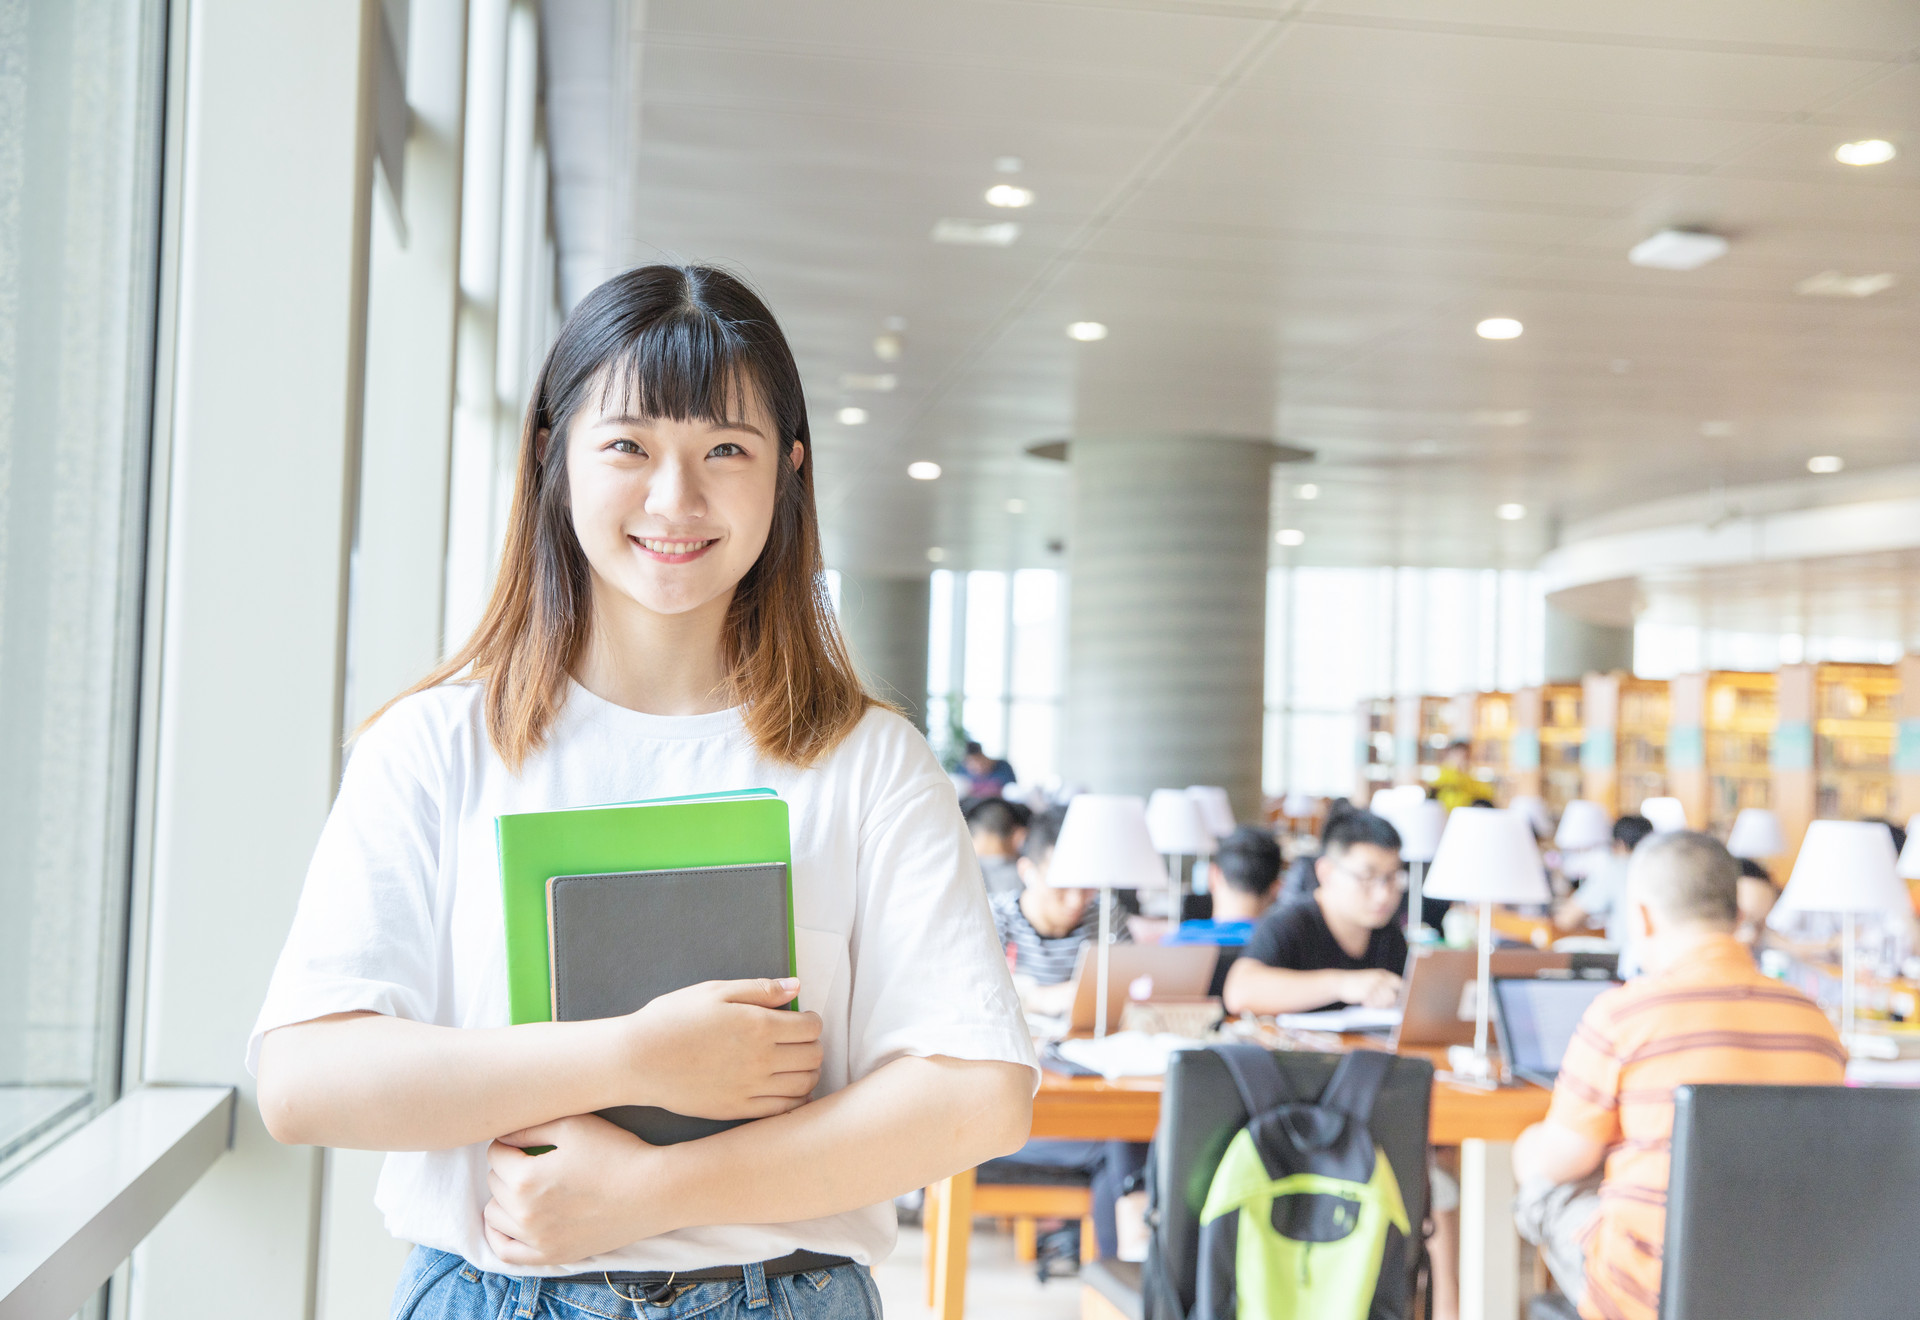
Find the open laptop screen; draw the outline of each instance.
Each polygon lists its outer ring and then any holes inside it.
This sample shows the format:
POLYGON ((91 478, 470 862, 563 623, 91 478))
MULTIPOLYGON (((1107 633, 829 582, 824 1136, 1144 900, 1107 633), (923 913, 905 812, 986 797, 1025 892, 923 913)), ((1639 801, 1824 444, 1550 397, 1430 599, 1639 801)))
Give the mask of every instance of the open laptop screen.
POLYGON ((1504 1047, 1508 1052, 1507 1064, 1515 1073, 1557 1074, 1579 1021, 1595 998, 1620 983, 1610 980, 1547 978, 1494 978, 1498 1006, 1505 1031, 1504 1047))

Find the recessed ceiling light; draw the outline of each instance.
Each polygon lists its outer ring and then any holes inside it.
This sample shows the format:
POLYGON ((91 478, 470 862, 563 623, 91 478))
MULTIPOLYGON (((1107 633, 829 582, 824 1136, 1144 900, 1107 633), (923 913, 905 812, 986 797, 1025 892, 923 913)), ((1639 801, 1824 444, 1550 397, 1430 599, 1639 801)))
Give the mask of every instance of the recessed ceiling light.
POLYGON ((1276 533, 1276 540, 1279 545, 1290 547, 1296 547, 1302 545, 1305 539, 1305 533, 1298 529, 1283 529, 1276 533))
POLYGON ((988 188, 984 195, 986 202, 993 206, 1003 208, 1022 208, 1031 204, 1035 198, 1034 192, 1030 189, 1009 184, 997 184, 988 188))
POLYGON ((1531 412, 1525 409, 1485 410, 1476 410, 1469 414, 1469 420, 1475 424, 1508 427, 1526 425, 1531 419, 1531 412))
POLYGON ((1091 342, 1105 339, 1108 335, 1108 328, 1105 324, 1094 321, 1077 321, 1067 325, 1066 332, 1069 338, 1083 342, 1091 342))
POLYGON ((1807 278, 1795 284, 1795 293, 1808 296, 1845 297, 1864 298, 1885 290, 1899 281, 1895 273, 1885 272, 1863 275, 1847 275, 1839 271, 1828 270, 1807 278))
POLYGON ((872 345, 875 355, 882 361, 891 363, 898 360, 902 355, 905 343, 897 332, 889 330, 875 337, 872 345))
POLYGON ((1476 327, 1476 333, 1483 338, 1493 340, 1507 340, 1519 337, 1523 332, 1523 324, 1516 319, 1504 317, 1495 317, 1482 320, 1476 327))
POLYGON ((1023 514, 1027 508, 1024 500, 1019 498, 1009 498, 1005 504, 1005 511, 1010 514, 1023 514))
POLYGON ((1295 491, 1296 497, 1302 500, 1310 501, 1318 498, 1319 490, 1318 485, 1311 483, 1306 483, 1297 487, 1295 491))
POLYGON ((1837 473, 1843 470, 1845 463, 1843 457, 1832 455, 1822 455, 1809 458, 1806 464, 1807 470, 1811 473, 1825 475, 1837 473))
POLYGON ((908 465, 907 472, 910 478, 920 481, 930 481, 937 480, 942 474, 942 467, 937 463, 929 461, 916 461, 908 465))
POLYGON ((838 421, 843 425, 852 426, 862 425, 868 421, 869 415, 866 409, 853 406, 840 408, 836 415, 838 421))
POLYGON ((940 547, 929 547, 926 552, 926 557, 928 561, 935 563, 939 563, 944 561, 946 557, 946 551, 940 547))
POLYGON ((1616 358, 1609 361, 1609 369, 1612 374, 1621 375, 1628 374, 1632 369, 1632 363, 1630 359, 1622 358, 1616 358))
POLYGON ((1630 249, 1628 256, 1630 263, 1642 267, 1682 271, 1693 270, 1725 255, 1729 248, 1729 241, 1721 235, 1702 231, 1678 229, 1665 229, 1643 240, 1630 249))
POLYGON ((1525 505, 1518 503, 1505 503, 1498 506, 1495 512, 1498 518, 1508 521, 1517 521, 1525 518, 1527 511, 1525 505))
POLYGON ((897 377, 892 374, 875 374, 845 373, 839 377, 839 388, 844 391, 891 392, 897 387, 897 377))
POLYGON ((992 222, 951 218, 942 218, 936 222, 931 234, 932 240, 938 243, 968 246, 1009 246, 1017 240, 1020 230, 1019 224, 1010 221, 992 222))
POLYGON ((1868 166, 1884 163, 1893 159, 1897 154, 1897 149, 1890 142, 1879 139, 1866 139, 1842 144, 1835 149, 1834 156, 1840 163, 1856 166, 1868 166))
POLYGON ((1701 423, 1699 429, 1701 436, 1715 438, 1725 438, 1734 434, 1735 426, 1733 422, 1725 420, 1710 420, 1701 423))
POLYGON ((995 159, 993 166, 996 172, 1010 174, 1022 172, 1024 163, 1021 157, 1013 155, 1003 155, 995 159))

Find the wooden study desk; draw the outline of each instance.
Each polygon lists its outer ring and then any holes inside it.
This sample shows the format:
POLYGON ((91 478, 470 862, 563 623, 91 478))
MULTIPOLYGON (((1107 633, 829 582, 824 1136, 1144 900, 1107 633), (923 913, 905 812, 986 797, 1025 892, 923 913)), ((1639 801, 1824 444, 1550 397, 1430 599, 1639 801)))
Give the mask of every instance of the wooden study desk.
MULTIPOLYGON (((1461 1147, 1461 1314, 1464 1320, 1511 1320, 1517 1313, 1518 1245, 1510 1210, 1515 1191, 1511 1168, 1511 1144, 1523 1129, 1545 1116, 1550 1093, 1529 1084, 1488 1091, 1460 1087, 1436 1080, 1432 1094, 1429 1144, 1461 1147)), ((1054 1139, 1149 1141, 1158 1123, 1161 1077, 1106 1079, 1044 1073, 1034 1103, 1032 1137, 1054 1139)), ((960 1320, 964 1313, 966 1272, 972 1224, 974 1173, 970 1169, 927 1190, 929 1297, 937 1320, 960 1320)), ((1438 1069, 1445 1067, 1444 1050, 1407 1050, 1432 1060, 1438 1069)), ((1375 1047, 1376 1041, 1353 1041, 1355 1047, 1375 1047)))

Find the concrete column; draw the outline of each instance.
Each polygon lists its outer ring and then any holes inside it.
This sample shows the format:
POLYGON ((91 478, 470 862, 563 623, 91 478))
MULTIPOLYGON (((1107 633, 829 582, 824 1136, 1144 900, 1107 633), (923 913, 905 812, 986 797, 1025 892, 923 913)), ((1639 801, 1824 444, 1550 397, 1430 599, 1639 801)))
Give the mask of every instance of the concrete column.
POLYGON ((1269 472, 1277 451, 1264 441, 1167 434, 1075 439, 1070 454, 1073 478, 1065 760, 1067 778, 1096 791, 1146 793, 1157 787, 1207 783, 1227 786, 1237 815, 1251 819, 1259 809, 1260 791, 1269 472))
POLYGON ((924 575, 906 580, 842 574, 840 591, 840 624, 862 675, 874 693, 901 706, 908 718, 925 730, 927 694, 930 579, 924 575))
POLYGON ((1545 608, 1545 678, 1548 683, 1579 682, 1586 673, 1603 673, 1618 670, 1632 671, 1634 631, 1632 627, 1592 623, 1565 612, 1548 603, 1545 608))

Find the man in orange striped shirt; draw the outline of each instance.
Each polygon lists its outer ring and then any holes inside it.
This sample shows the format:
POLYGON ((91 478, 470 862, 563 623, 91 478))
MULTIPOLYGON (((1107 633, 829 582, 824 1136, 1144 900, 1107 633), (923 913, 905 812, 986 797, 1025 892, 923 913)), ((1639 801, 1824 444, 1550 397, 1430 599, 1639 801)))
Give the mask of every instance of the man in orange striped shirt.
POLYGON ((1587 1320, 1656 1320, 1658 1308, 1675 1087, 1690 1083, 1836 1084, 1843 1079, 1845 1055, 1827 1016, 1805 995, 1760 975, 1748 950, 1735 939, 1738 865, 1716 840, 1685 832, 1653 836, 1637 846, 1629 865, 1627 898, 1644 976, 1593 1001, 1565 1055, 1547 1118, 1523 1134, 1514 1150, 1514 1169, 1522 1184, 1515 1215, 1522 1235, 1539 1245, 1559 1285, 1587 1320))

